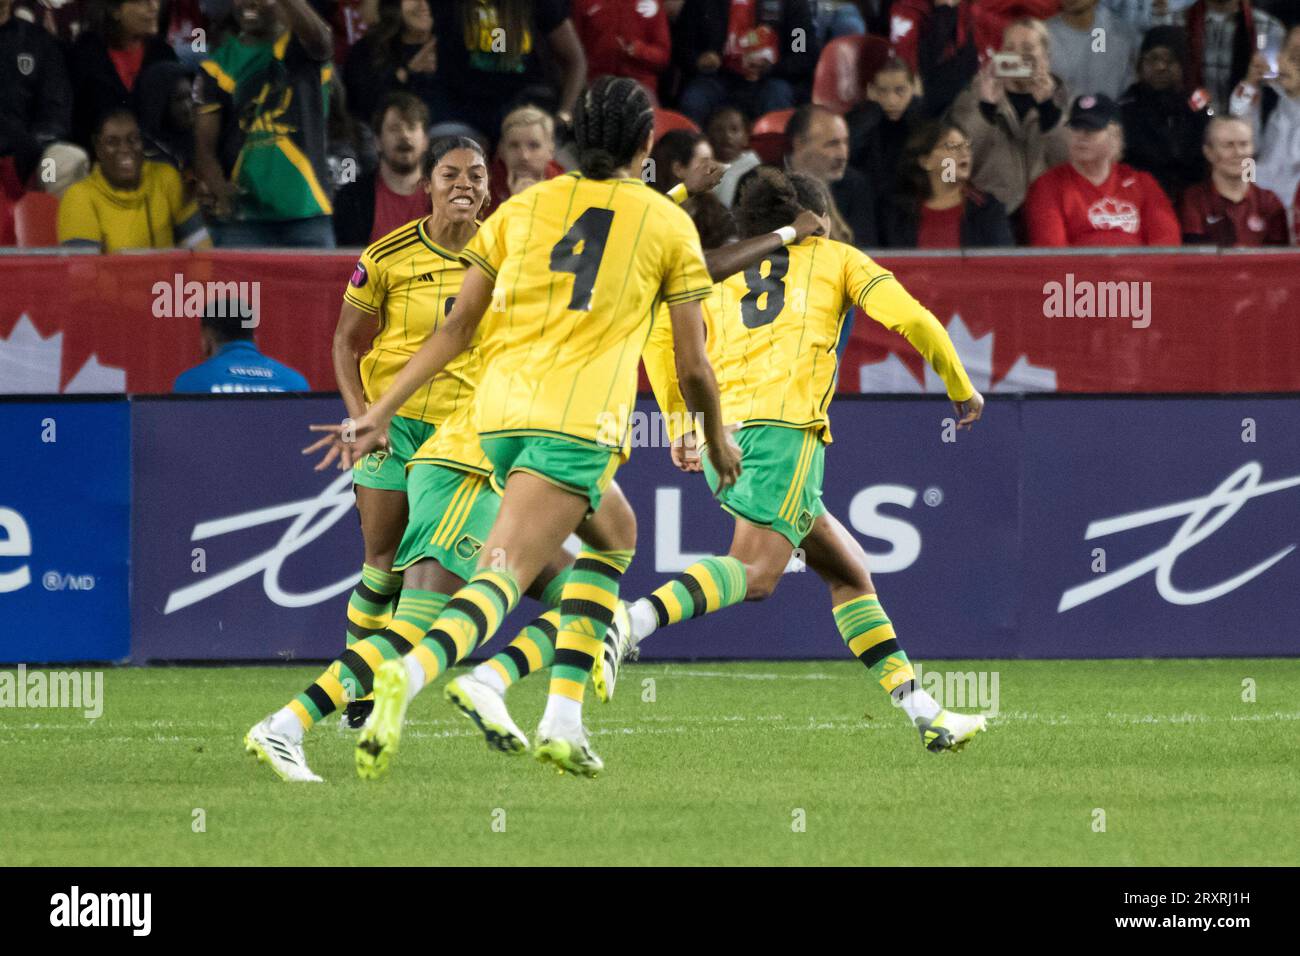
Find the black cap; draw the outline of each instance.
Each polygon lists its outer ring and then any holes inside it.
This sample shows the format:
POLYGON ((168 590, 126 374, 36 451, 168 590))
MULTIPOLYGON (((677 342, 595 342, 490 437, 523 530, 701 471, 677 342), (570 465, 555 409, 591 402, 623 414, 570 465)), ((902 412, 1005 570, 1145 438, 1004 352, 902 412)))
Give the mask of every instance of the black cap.
POLYGON ((1073 101, 1066 124, 1073 128, 1093 130, 1100 130, 1118 119, 1118 107, 1114 100, 1104 94, 1097 93, 1079 96, 1073 101))
POLYGON ((1147 31, 1142 40, 1139 55, 1143 56, 1152 49, 1159 47, 1167 48, 1186 69, 1189 57, 1187 36, 1185 30, 1179 27, 1171 26, 1157 26, 1147 31))

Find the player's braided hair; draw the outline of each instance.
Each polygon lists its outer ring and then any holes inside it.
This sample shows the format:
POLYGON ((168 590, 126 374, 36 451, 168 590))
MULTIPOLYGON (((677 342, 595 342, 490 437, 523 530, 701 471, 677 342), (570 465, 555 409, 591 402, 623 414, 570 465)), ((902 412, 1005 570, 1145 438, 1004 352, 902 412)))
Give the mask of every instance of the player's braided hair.
POLYGON ((615 169, 629 164, 654 127, 654 114, 648 96, 640 84, 630 78, 601 76, 585 90, 574 114, 574 133, 582 176, 593 179, 609 179, 615 169))
POLYGON ((795 186, 786 174, 776 167, 763 166, 755 169, 741 181, 733 214, 742 237, 747 238, 774 231, 791 223, 801 210, 795 186))
POLYGON ((818 215, 825 215, 833 203, 828 189, 821 181, 809 175, 802 173, 789 173, 789 178, 797 196, 797 201, 801 207, 818 215))
POLYGON ((478 154, 483 159, 485 166, 487 161, 482 145, 475 140, 465 136, 446 136, 435 140, 427 150, 423 159, 422 169, 424 177, 428 179, 440 161, 450 152, 461 149, 468 149, 478 154))

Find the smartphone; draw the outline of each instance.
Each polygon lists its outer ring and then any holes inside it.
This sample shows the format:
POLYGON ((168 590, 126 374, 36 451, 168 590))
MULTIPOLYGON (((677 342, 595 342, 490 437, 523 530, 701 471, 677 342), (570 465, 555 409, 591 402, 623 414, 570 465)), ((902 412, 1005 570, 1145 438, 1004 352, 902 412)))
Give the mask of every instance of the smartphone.
POLYGON ((1030 78, 1033 74, 1033 66, 1028 60, 1019 54, 998 52, 993 54, 993 74, 997 77, 1007 79, 1030 78))

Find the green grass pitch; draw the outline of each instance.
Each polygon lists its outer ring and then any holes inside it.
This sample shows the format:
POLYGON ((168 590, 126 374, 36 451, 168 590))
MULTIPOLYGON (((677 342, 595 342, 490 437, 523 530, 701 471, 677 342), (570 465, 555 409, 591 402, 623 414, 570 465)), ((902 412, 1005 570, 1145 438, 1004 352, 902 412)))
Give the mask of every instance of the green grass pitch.
MULTIPOLYGON (((307 755, 326 785, 286 785, 242 751, 243 732, 314 678, 316 667, 110 669, 105 678, 104 715, 92 722, 71 710, 0 710, 0 859, 5 865, 274 864, 288 865, 741 864, 943 865, 1294 865, 1300 861, 1300 827, 1296 827, 1300 671, 1295 660, 934 662, 933 670, 997 672, 1000 714, 963 754, 934 756, 854 662, 628 665, 613 704, 587 706, 587 721, 608 770, 594 782, 556 775, 530 759, 489 752, 471 725, 442 700, 439 686, 416 701, 391 777, 376 784, 358 780, 352 768, 352 738, 331 720, 309 735, 307 755), (1243 701, 1243 682, 1250 678, 1257 699, 1243 701)), ((547 687, 542 675, 511 691, 511 708, 526 733, 534 729, 547 687)))

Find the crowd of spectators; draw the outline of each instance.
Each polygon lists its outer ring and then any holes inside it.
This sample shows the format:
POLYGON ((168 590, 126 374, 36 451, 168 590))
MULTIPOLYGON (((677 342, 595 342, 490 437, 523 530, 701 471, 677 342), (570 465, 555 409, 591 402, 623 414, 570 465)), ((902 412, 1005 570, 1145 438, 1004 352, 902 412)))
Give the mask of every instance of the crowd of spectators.
POLYGON ((632 77, 662 110, 653 185, 666 190, 710 158, 730 165, 713 197, 723 217, 743 176, 768 161, 822 181, 834 199, 833 235, 866 248, 1141 245, 1286 245, 1300 240, 1300 2, 1272 0, 0 0, 0 245, 14 244, 24 197, 37 192, 55 202, 58 242, 103 250, 189 246, 322 248, 364 245, 428 210, 418 161, 430 142, 443 135, 473 136, 491 155, 491 206, 575 165, 570 145, 573 107, 589 78, 608 73, 632 77), (827 97, 817 68, 832 43, 857 72, 827 97))

